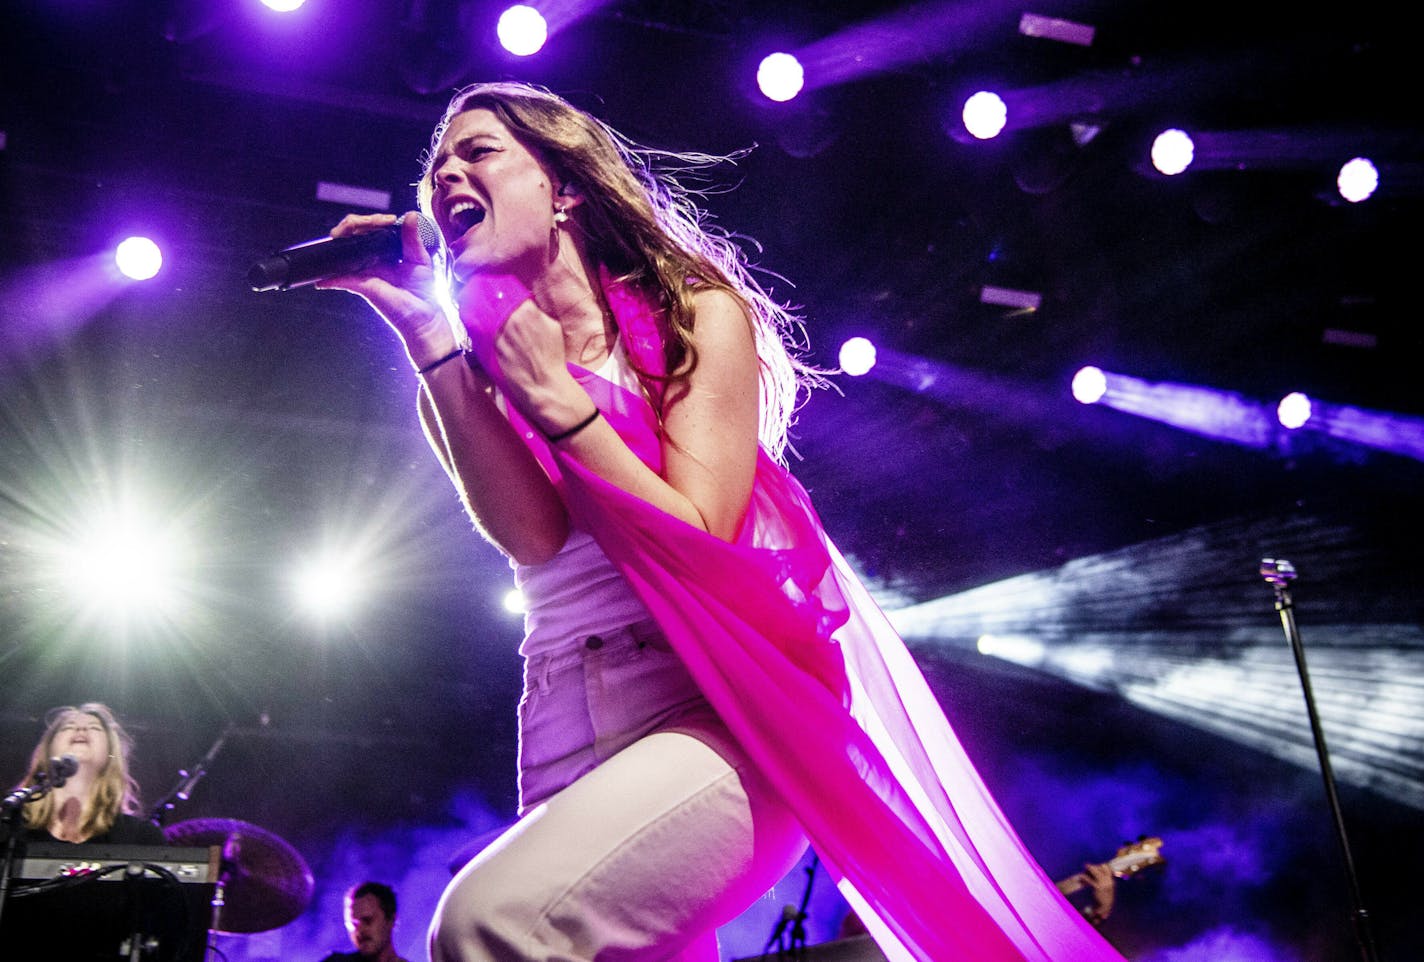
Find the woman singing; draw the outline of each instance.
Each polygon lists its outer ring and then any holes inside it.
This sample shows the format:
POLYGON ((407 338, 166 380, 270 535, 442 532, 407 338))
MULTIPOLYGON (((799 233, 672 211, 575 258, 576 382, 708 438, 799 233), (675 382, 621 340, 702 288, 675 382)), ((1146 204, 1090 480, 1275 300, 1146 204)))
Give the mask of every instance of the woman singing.
MULTIPOLYGON (((434 264, 420 242, 416 217, 403 221, 404 261, 327 282, 365 297, 401 338, 419 382, 418 409, 429 440, 480 532, 509 558, 527 604, 519 759, 521 821, 451 882, 431 932, 435 960, 717 959, 715 931, 778 881, 811 842, 891 959, 1093 960, 1117 958, 1034 864, 975 775, 906 650, 823 532, 806 496, 780 461, 799 387, 815 377, 787 349, 796 323, 753 282, 738 247, 705 227, 691 197, 642 150, 552 93, 520 84, 484 84, 460 92, 437 129, 418 192, 422 211, 437 224, 449 256, 434 264), (435 293, 448 283, 460 317, 452 324, 435 293)), ((347 216, 332 233, 340 237, 390 225, 391 215, 347 216)), ((702 165, 707 157, 660 155, 665 162, 702 165)))
POLYGON ((166 845, 162 830, 136 815, 140 810, 137 784, 128 770, 133 741, 106 705, 92 702, 75 707, 55 708, 48 713, 46 730, 33 751, 21 788, 33 785, 41 772, 45 772, 53 759, 72 755, 78 767, 61 785, 25 807, 26 841, 166 845))

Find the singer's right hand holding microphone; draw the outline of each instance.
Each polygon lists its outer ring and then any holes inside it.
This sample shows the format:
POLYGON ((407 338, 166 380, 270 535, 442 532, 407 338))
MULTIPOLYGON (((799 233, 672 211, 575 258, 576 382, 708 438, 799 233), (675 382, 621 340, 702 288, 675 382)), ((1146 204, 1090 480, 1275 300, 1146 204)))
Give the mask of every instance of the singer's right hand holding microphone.
MULTIPOLYGON (((415 368, 421 368, 459 348, 454 333, 435 297, 435 272, 431 256, 422 243, 417 216, 411 213, 401 222, 402 260, 397 263, 378 262, 363 272, 329 278, 317 283, 317 288, 345 290, 359 295, 371 305, 399 335, 415 368)), ((393 214, 348 214, 330 231, 333 237, 353 236, 388 227, 399 219, 393 214)))

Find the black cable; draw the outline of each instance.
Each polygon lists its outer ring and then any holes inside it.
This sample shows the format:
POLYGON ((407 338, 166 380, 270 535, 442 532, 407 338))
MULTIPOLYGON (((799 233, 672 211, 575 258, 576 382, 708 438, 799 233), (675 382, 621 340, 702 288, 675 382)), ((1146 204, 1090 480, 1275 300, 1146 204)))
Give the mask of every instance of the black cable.
MULTIPOLYGON (((183 882, 170 870, 161 864, 149 862, 116 862, 101 868, 39 881, 17 887, 10 893, 13 899, 63 891, 98 883, 113 874, 127 871, 136 864, 144 870, 138 877, 141 881, 151 871, 162 884, 159 896, 175 896, 180 909, 170 917, 180 921, 178 940, 172 958, 178 960, 183 958, 189 946, 192 916, 183 882)), ((167 905, 170 899, 165 899, 160 908, 167 905)))

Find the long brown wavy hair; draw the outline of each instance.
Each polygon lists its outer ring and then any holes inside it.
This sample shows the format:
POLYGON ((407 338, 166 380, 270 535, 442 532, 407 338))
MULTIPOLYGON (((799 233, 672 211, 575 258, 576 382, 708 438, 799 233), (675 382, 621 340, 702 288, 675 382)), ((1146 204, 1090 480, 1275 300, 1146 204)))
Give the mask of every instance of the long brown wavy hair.
POLYGON ((821 383, 823 373, 802 361, 797 352, 801 345, 801 320, 773 300, 750 274, 744 253, 728 234, 710 225, 696 202, 697 193, 680 184, 678 177, 696 176, 716 164, 735 161, 736 157, 660 151, 638 146, 601 121, 547 90, 518 82, 475 84, 456 93, 434 133, 417 188, 420 209, 432 216, 432 164, 446 130, 455 116, 474 109, 489 109, 528 150, 551 168, 563 184, 573 184, 584 200, 575 213, 591 257, 623 281, 632 284, 667 314, 666 368, 672 380, 688 377, 698 362, 691 338, 695 314, 693 296, 700 285, 724 290, 739 301, 753 324, 760 369, 760 441, 773 457, 782 458, 787 445, 787 435, 804 388, 821 383))
MULTIPOLYGON (((108 746, 108 763, 101 772, 83 806, 79 829, 86 838, 103 834, 113 827, 119 813, 136 814, 140 809, 139 789, 128 768, 133 742, 110 708, 101 703, 91 702, 77 706, 66 706, 49 710, 45 732, 33 750, 27 772, 17 788, 33 785, 39 772, 45 769, 52 755, 52 744, 61 727, 78 716, 88 716, 99 721, 105 730, 108 746)), ((55 797, 50 793, 25 807, 26 826, 47 830, 56 814, 55 797)))

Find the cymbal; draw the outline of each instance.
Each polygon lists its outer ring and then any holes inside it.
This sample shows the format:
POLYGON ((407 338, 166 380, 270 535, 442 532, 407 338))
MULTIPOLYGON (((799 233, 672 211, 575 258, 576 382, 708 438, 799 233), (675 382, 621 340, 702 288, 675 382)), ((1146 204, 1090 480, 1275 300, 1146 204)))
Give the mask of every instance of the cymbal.
POLYGON ((166 828, 164 833, 170 844, 188 846, 220 846, 223 904, 215 911, 212 929, 224 933, 252 933, 278 928, 296 919, 309 906, 314 888, 314 878, 305 860, 290 844, 275 834, 253 824, 233 819, 201 818, 182 821, 166 828))

